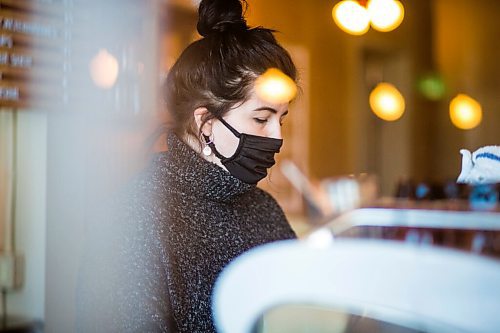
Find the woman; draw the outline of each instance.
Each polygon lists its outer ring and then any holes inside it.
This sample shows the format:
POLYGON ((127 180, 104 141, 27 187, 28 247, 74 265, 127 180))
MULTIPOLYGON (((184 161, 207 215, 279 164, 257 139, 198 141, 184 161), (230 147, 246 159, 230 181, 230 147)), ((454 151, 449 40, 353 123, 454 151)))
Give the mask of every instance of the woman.
POLYGON ((262 28, 249 29, 243 17, 241 1, 235 0, 201 1, 199 9, 198 31, 203 38, 189 45, 169 72, 166 84, 167 106, 175 122, 174 133, 168 137, 169 152, 159 160, 164 174, 168 207, 169 231, 167 236, 169 295, 175 321, 181 332, 214 332, 211 314, 211 292, 218 274, 234 257, 255 246, 268 242, 295 237, 281 209, 272 197, 254 185, 266 175, 267 169, 274 164, 274 154, 278 152, 282 144, 281 125, 288 111, 288 102, 277 104, 261 100, 255 90, 255 80, 269 68, 276 68, 296 81, 296 69, 288 53, 278 44, 270 30, 262 28))
MULTIPOLYGON (((231 260, 252 247, 272 241, 296 237, 281 209, 271 196, 256 186, 274 163, 274 154, 278 152, 282 144, 281 125, 288 111, 288 103, 273 103, 263 100, 256 93, 255 80, 268 69, 276 68, 296 81, 296 69, 288 53, 278 44, 270 30, 262 28, 249 28, 244 21, 242 3, 238 0, 202 0, 199 9, 198 31, 203 37, 186 48, 170 71, 165 85, 167 106, 174 120, 174 127, 168 136, 168 151, 157 156, 148 170, 135 184, 134 196, 121 213, 120 235, 115 238, 121 260, 113 260, 112 264, 120 267, 120 273, 105 273, 112 285, 120 285, 119 291, 112 287, 99 293, 107 295, 101 310, 91 309, 103 316, 107 311, 111 320, 106 330, 129 331, 150 331, 215 332, 211 309, 211 294, 217 276, 231 260)), ((88 327, 81 330, 94 330, 88 327)))

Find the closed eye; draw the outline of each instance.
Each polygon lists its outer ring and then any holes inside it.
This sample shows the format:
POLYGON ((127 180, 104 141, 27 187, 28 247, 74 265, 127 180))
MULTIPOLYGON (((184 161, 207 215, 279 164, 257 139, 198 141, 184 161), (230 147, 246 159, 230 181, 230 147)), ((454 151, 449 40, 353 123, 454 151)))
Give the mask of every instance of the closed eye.
POLYGON ((268 119, 266 118, 253 118, 255 122, 257 122, 259 124, 264 124, 268 122, 268 119))

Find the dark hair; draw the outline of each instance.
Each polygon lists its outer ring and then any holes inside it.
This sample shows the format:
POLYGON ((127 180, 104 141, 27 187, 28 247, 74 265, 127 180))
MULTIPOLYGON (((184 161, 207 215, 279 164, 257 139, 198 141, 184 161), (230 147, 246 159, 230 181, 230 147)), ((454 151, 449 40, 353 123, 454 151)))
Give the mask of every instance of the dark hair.
POLYGON ((167 107, 173 118, 174 124, 174 132, 179 135, 190 134, 198 138, 199 134, 194 121, 193 112, 197 107, 205 107, 210 111, 204 119, 203 123, 215 117, 221 117, 235 105, 247 100, 253 84, 256 78, 270 68, 277 68, 296 82, 297 77, 295 66, 288 52, 278 43, 273 34, 273 30, 260 27, 249 28, 243 16, 243 6, 247 7, 246 0, 202 0, 199 7, 199 19, 196 30, 204 37, 189 45, 182 53, 169 72, 166 82, 166 97, 167 107))

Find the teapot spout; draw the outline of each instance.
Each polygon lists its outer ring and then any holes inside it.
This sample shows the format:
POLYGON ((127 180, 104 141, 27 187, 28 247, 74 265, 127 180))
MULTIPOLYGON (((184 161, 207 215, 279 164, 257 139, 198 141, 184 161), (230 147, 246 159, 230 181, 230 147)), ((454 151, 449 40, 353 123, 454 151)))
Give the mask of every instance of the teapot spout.
POLYGON ((462 169, 460 174, 457 179, 457 183, 467 183, 467 177, 471 171, 473 167, 472 155, 470 151, 466 149, 461 149, 460 152, 462 155, 462 169))

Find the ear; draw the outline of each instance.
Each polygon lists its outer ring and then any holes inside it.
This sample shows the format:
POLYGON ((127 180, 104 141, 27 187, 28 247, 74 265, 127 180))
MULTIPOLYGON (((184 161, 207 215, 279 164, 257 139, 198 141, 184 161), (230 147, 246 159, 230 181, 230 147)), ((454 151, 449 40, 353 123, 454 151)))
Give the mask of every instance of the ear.
MULTIPOLYGON (((194 113, 194 117, 198 130, 202 125, 203 119, 205 118, 208 112, 207 108, 203 107, 198 107, 200 108, 195 109, 193 115, 194 113)), ((203 124, 203 128, 201 128, 202 133, 207 136, 210 136, 212 132, 212 120, 209 120, 203 124)))

